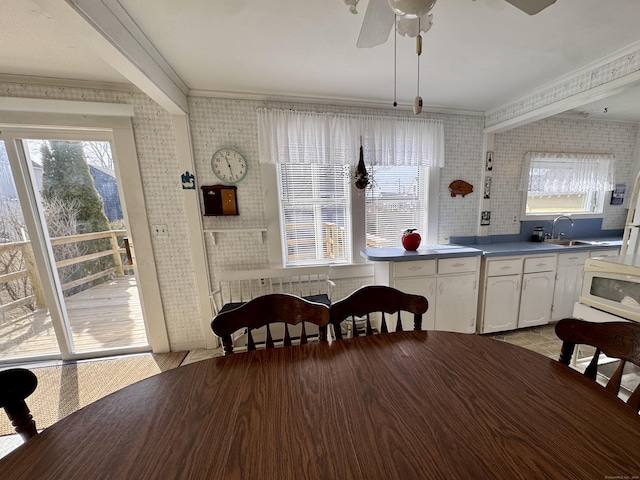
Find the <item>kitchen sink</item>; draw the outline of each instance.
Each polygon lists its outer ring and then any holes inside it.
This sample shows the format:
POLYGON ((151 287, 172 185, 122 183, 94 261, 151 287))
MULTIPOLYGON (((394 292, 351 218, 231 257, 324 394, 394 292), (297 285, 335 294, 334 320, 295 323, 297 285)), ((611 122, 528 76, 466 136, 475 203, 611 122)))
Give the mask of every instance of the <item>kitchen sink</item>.
POLYGON ((544 242, 553 245, 566 246, 591 245, 594 242, 576 240, 564 239, 548 239, 544 242))

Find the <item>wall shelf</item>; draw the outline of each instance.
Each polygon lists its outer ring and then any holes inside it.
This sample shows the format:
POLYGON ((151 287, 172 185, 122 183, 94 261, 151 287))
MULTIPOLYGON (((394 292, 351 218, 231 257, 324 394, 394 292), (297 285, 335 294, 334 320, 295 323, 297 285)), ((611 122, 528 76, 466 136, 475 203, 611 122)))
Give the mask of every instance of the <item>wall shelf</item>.
POLYGON ((214 245, 216 245, 217 239, 217 235, 221 233, 231 233, 235 234, 242 233, 260 233, 263 244, 266 240, 267 228, 242 228, 238 229, 226 228, 222 228, 220 229, 204 229, 203 232, 210 234, 214 245))

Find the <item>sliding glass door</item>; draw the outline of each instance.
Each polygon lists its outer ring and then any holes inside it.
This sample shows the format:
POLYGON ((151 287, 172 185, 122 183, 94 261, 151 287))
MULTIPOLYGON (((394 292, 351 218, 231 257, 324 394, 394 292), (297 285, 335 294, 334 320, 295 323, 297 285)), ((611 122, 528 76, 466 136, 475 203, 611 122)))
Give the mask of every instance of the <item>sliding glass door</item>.
POLYGON ((70 359, 149 350, 135 271, 135 249, 127 229, 126 211, 120 195, 109 131, 7 127, 0 134, 0 363, 52 358, 70 359))

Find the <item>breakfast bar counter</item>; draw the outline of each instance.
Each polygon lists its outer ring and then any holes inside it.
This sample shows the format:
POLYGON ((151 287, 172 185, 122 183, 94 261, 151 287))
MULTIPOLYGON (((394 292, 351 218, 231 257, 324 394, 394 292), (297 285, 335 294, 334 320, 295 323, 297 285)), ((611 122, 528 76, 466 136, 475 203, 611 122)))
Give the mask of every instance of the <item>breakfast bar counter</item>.
POLYGON ((437 244, 435 245, 426 245, 422 246, 415 251, 408 251, 401 247, 369 248, 361 251, 361 256, 371 261, 380 261, 391 262, 447 258, 462 257, 469 257, 482 255, 482 250, 477 248, 451 244, 437 244))

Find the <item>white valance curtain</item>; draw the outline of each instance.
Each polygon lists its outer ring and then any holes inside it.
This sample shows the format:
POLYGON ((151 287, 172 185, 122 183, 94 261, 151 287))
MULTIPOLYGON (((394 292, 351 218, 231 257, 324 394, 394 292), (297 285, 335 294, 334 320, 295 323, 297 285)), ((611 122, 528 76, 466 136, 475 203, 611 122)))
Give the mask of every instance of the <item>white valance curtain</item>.
POLYGON ((312 164, 357 164, 361 137, 366 161, 370 164, 384 166, 417 166, 444 167, 444 131, 442 122, 438 120, 375 116, 258 109, 258 127, 259 157, 261 163, 312 164))
POLYGON ((519 190, 527 191, 531 194, 572 194, 585 192, 613 190, 615 185, 614 156, 603 154, 555 153, 542 153, 530 152, 526 154, 520 183, 519 190))

